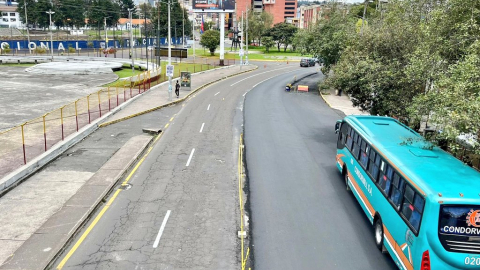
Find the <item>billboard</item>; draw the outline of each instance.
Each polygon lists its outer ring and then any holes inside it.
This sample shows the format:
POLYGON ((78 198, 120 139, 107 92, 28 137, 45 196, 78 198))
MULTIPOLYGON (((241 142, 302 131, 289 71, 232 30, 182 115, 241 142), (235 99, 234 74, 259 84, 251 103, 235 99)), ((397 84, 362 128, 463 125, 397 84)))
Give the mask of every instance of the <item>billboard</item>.
POLYGON ((224 11, 233 12, 235 9, 235 0, 192 0, 193 2, 192 1, 193 10, 208 12, 215 12, 224 11))
POLYGON ((191 86, 191 74, 190 72, 186 72, 182 71, 181 74, 181 86, 184 87, 190 88, 191 86))

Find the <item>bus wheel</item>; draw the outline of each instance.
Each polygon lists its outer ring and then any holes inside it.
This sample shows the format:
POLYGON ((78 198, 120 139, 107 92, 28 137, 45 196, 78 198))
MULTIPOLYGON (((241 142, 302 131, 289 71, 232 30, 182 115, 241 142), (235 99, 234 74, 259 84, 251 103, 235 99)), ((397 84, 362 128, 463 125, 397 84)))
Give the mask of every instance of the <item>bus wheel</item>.
POLYGON ((384 246, 384 237, 383 226, 382 222, 380 218, 379 217, 376 221, 374 226, 375 230, 375 243, 377 247, 382 253, 386 253, 386 250, 384 246))
POLYGON ((350 191, 350 187, 348 183, 349 182, 348 177, 348 172, 345 166, 343 170, 344 173, 344 177, 347 191, 350 191))

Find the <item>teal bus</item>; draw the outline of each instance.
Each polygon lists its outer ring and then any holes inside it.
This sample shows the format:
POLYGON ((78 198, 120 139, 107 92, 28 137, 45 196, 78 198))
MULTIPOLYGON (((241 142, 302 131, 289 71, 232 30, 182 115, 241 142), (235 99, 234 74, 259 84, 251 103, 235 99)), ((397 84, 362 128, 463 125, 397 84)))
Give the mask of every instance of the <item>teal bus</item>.
POLYGON ((388 252, 400 269, 432 270, 455 269, 480 269, 480 173, 439 148, 431 146, 423 137, 405 125, 390 117, 370 116, 346 116, 336 123, 335 130, 338 134, 336 162, 345 182, 347 190, 351 190, 358 201, 373 227, 375 243, 382 252, 388 252))

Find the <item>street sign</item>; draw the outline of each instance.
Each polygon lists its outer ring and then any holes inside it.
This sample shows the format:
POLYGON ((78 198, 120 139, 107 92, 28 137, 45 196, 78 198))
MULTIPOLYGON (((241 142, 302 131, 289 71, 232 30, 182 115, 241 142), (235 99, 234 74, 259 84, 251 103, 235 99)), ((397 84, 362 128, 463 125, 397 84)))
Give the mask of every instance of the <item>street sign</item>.
POLYGON ((244 51, 245 50, 241 49, 239 51, 239 56, 244 56, 244 51))
POLYGON ((172 65, 167 65, 166 68, 166 76, 169 77, 173 77, 174 71, 174 66, 172 65))

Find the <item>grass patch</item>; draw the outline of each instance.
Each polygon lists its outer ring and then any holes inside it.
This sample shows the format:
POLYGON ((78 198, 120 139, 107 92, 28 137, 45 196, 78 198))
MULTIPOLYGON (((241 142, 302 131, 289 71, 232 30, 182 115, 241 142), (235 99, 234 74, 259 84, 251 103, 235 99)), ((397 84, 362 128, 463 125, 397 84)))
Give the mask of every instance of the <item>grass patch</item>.
MULTIPOLYGON (((132 70, 130 69, 122 69, 114 72, 119 78, 123 78, 132 76, 132 70)), ((137 69, 135 69, 133 75, 134 76, 144 72, 137 69)))
MULTIPOLYGON (((282 47, 280 53, 275 46, 275 48, 271 48, 269 53, 266 52, 263 46, 254 46, 249 48, 249 55, 248 53, 249 60, 288 60, 292 57, 307 57, 305 58, 312 57, 311 55, 302 55, 301 53, 288 50, 284 52, 282 47)), ((218 50, 212 57, 207 49, 199 48, 195 48, 195 55, 199 57, 203 57, 215 59, 219 59, 219 54, 218 50)), ((240 60, 240 56, 238 55, 239 49, 236 51, 230 51, 230 48, 226 47, 225 50, 225 59, 231 59, 240 60)), ((188 55, 191 56, 193 55, 193 49, 189 47, 188 51, 188 55)), ((244 47, 244 51, 246 50, 244 47)))
MULTIPOLYGON (((181 71, 187 71, 193 73, 199 72, 215 68, 213 66, 208 64, 196 63, 195 64, 191 63, 172 63, 174 66, 174 77, 180 77, 181 71)), ((130 82, 127 80, 120 80, 120 79, 108 84, 102 86, 105 87, 130 87, 130 82)), ((121 78, 131 77, 132 72, 128 64, 124 64, 124 69, 114 72, 121 78)), ((165 81, 169 78, 165 76, 167 62, 162 61, 161 64, 162 69, 162 73, 159 79, 153 83, 152 82, 152 86, 165 81)), ((135 67, 135 75, 145 72, 144 70, 140 71, 136 65, 135 67)))
MULTIPOLYGON (((90 37, 98 37, 99 35, 99 34, 98 30, 89 30, 85 33, 90 37)), ((118 36, 127 35, 131 32, 128 30, 115 30, 115 36, 118 36)), ((140 37, 140 32, 138 29, 134 29, 133 34, 135 36, 140 37)), ((108 36, 112 36, 114 35, 114 31, 112 30, 107 30, 107 34, 108 36)), ((103 38, 105 37, 105 30, 101 30, 100 33, 100 37, 103 38)))
POLYGON ((0 63, 0 67, 4 66, 19 67, 31 67, 35 65, 37 64, 30 63, 32 64, 28 63, 22 63, 18 64, 12 63, 2 63, 1 65, 0 63))

